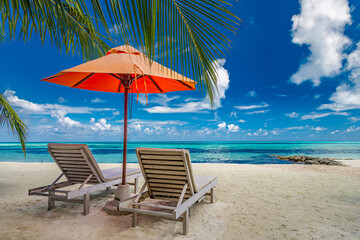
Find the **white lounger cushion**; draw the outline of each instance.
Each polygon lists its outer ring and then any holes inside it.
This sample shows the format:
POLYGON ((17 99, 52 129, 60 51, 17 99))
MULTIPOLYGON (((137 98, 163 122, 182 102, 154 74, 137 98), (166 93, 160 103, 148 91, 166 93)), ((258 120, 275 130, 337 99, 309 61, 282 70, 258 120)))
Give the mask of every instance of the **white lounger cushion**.
MULTIPOLYGON (((122 176, 122 168, 118 167, 116 168, 114 168, 102 170, 102 173, 105 179, 107 180, 121 178, 122 176)), ((129 176, 137 173, 141 173, 141 171, 142 170, 138 169, 127 168, 126 171, 126 175, 129 176)))
POLYGON ((194 180, 197 190, 198 191, 199 191, 209 184, 211 182, 216 179, 216 176, 200 175, 196 175, 194 176, 194 180))

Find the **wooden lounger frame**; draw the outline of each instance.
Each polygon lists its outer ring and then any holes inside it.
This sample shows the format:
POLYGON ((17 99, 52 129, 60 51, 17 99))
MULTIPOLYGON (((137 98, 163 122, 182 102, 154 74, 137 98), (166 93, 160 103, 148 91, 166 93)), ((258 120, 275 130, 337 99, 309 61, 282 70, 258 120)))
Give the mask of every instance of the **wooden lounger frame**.
MULTIPOLYGON (((122 182, 122 178, 110 179, 105 179, 99 171, 101 171, 88 148, 86 144, 49 144, 48 151, 56 163, 62 171, 59 177, 56 178, 52 184, 31 189, 28 192, 29 196, 34 195, 48 197, 48 210, 55 209, 55 201, 69 202, 83 204, 83 214, 88 215, 90 208, 90 194, 94 192, 106 189, 106 190, 110 190, 111 186, 116 186, 122 182), (81 185, 75 190, 68 191, 60 189, 77 184, 81 185), (59 183, 57 182, 64 176, 68 180, 59 183), (90 186, 84 187, 86 184, 90 184, 90 186)), ((127 183, 134 186, 134 193, 137 193, 138 179, 143 175, 139 172, 127 176, 126 181, 134 180, 134 183, 129 182, 127 183)))
POLYGON ((169 219, 183 222, 183 234, 187 234, 188 230, 188 222, 190 209, 194 204, 203 200, 206 196, 210 196, 210 202, 214 203, 214 187, 218 182, 216 178, 211 181, 204 187, 198 191, 193 180, 190 156, 188 151, 183 149, 163 149, 141 148, 137 148, 136 152, 145 181, 145 182, 136 198, 131 202, 127 204, 120 204, 119 209, 125 211, 133 213, 132 227, 138 226, 138 214, 169 219), (139 200, 147 197, 171 201, 176 203, 176 206, 167 206, 156 204, 140 203, 139 200), (141 209, 141 207, 151 207, 160 209, 163 211, 158 211, 141 209), (142 194, 147 186, 148 191, 142 194))

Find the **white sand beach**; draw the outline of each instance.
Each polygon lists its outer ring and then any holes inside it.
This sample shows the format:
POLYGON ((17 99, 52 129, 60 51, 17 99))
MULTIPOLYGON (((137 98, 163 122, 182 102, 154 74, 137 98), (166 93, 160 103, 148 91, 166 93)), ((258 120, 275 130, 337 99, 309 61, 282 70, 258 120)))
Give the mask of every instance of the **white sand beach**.
MULTIPOLYGON (((131 228, 131 216, 110 216, 102 210, 105 203, 114 197, 115 188, 109 192, 101 192, 92 196, 90 214, 86 216, 82 216, 82 206, 77 204, 57 202, 55 210, 47 211, 47 198, 27 196, 27 189, 48 184, 57 177, 60 172, 54 163, 0 163, 0 239, 360 239, 360 169, 357 161, 345 161, 346 164, 355 165, 351 167, 300 165, 246 165, 224 164, 193 164, 194 172, 198 174, 209 174, 218 176, 219 183, 215 190, 215 204, 210 204, 204 201, 194 207, 191 212, 189 233, 185 236, 181 235, 182 224, 178 222, 140 217, 139 227, 131 228)), ((117 164, 99 164, 103 169, 118 166, 117 164)), ((136 167, 135 163, 129 166, 136 167)))

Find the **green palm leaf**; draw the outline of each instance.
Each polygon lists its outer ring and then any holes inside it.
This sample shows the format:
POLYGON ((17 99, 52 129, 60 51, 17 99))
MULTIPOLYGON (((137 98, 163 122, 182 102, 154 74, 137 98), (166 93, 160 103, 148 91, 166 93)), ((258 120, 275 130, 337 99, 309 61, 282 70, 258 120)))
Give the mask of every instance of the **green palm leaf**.
POLYGON ((99 29, 96 25, 98 20, 94 19, 90 14, 87 7, 82 1, 68 0, 0 0, 1 23, 3 30, 8 30, 9 39, 15 39, 17 35, 21 39, 25 41, 31 38, 33 34, 40 38, 42 44, 47 40, 61 50, 65 50, 66 53, 73 53, 77 52, 81 53, 84 59, 91 59, 103 55, 109 47, 105 42, 107 38, 99 33, 99 29))
POLYGON ((24 154, 26 158, 26 147, 25 143, 28 135, 28 129, 26 125, 24 123, 19 117, 15 111, 10 105, 9 103, 4 96, 0 93, 0 128, 4 126, 5 124, 12 131, 14 135, 17 135, 21 143, 22 149, 24 153, 24 154))
POLYGON ((216 84, 217 78, 213 63, 216 59, 224 56, 224 52, 228 51, 230 47, 230 41, 227 36, 236 30, 235 26, 239 23, 239 19, 227 9, 230 5, 224 0, 88 0, 0 0, 1 23, 3 30, 8 29, 10 38, 14 39, 18 32, 21 39, 26 40, 31 38, 33 34, 40 37, 42 44, 48 39, 61 50, 65 48, 65 52, 80 52, 85 59, 90 59, 101 56, 110 48, 106 44, 113 34, 118 42, 127 43, 140 48, 150 59, 154 59, 178 72, 190 77, 198 82, 201 90, 213 101, 216 93, 216 84))
MULTIPOLYGON (((200 88, 203 92, 208 94, 211 103, 213 103, 217 88, 216 89, 217 77, 213 63, 217 58, 224 57, 224 52, 228 51, 230 47, 230 41, 227 35, 236 31, 235 27, 240 21, 235 15, 228 10, 229 4, 223 0, 194 0, 190 1, 184 0, 105 0, 106 11, 102 9, 101 1, 97 0, 92 0, 93 5, 97 6, 94 10, 96 17, 102 18, 104 11, 109 15, 106 18, 110 19, 110 22, 113 27, 117 37, 124 42, 129 42, 135 46, 140 46, 142 50, 150 59, 154 59, 176 71, 193 78, 199 83, 200 88)), ((108 29, 108 23, 103 27, 108 29)))

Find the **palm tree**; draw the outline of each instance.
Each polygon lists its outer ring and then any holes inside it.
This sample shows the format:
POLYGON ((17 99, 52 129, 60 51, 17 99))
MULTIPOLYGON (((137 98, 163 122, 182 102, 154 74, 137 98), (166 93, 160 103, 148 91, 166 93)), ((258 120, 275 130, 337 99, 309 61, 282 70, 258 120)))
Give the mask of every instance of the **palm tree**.
POLYGON ((21 143, 22 149, 26 158, 26 147, 25 143, 28 135, 28 129, 27 127, 19 117, 4 96, 0 93, 0 128, 5 125, 9 128, 10 128, 14 135, 18 135, 19 139, 21 143))
MULTIPOLYGON (((230 46, 229 34, 234 33, 239 20, 228 8, 230 4, 225 0, 195 0, 189 1, 177 0, 50 0, 1 0, 0 5, 0 41, 7 36, 11 39, 19 38, 25 41, 29 39, 34 35, 40 39, 41 43, 49 42, 67 53, 79 52, 86 61, 103 55, 109 48, 108 44, 114 44, 115 40, 137 46, 152 60, 156 60, 161 63, 186 76, 190 76, 199 83, 200 90, 208 96, 211 104, 216 96, 217 89, 216 85, 217 79, 214 62, 219 58, 224 56, 224 52, 229 50, 230 46)), ((26 134, 26 130, 18 133, 21 140, 26 134)), ((12 122, 8 121, 11 127, 12 122)), ((19 128, 14 127, 15 131, 19 128)))

